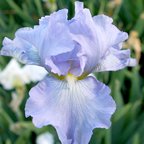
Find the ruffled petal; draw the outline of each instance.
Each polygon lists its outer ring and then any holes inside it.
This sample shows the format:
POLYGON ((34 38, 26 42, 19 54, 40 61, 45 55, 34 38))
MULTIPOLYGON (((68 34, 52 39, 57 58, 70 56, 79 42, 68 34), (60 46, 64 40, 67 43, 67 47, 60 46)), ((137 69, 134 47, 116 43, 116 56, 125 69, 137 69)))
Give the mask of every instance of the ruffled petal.
POLYGON ((118 29, 112 24, 112 19, 107 16, 103 15, 92 17, 89 10, 83 8, 83 2, 75 2, 75 15, 73 19, 67 21, 67 17, 68 9, 63 9, 53 13, 49 16, 42 17, 39 21, 39 25, 38 25, 33 28, 26 28, 20 29, 16 32, 14 40, 11 40, 7 38, 3 41, 3 47, 0 53, 3 55, 16 57, 20 61, 26 64, 40 65, 46 68, 46 70, 55 74, 60 75, 68 75, 66 74, 71 73, 76 76, 87 75, 95 70, 96 71, 112 70, 116 70, 121 69, 127 66, 134 66, 136 63, 135 59, 131 59, 129 51, 121 51, 122 46, 122 42, 127 39, 128 35, 124 32, 122 32, 118 29))
POLYGON ((67 9, 63 9, 53 13, 49 16, 42 17, 39 21, 39 25, 38 25, 33 28, 22 28, 18 30, 17 31, 15 35, 17 36, 15 37, 19 37, 30 43, 34 46, 39 50, 39 54, 43 61, 45 61, 46 58, 50 58, 50 56, 52 56, 60 54, 65 52, 70 51, 73 49, 73 45, 72 40, 71 40, 69 31, 66 24, 67 18, 67 14, 68 10, 67 9))
POLYGON ((95 128, 109 128, 111 124, 110 120, 111 116, 114 112, 116 107, 115 103, 110 95, 110 90, 107 86, 97 80, 94 77, 90 76, 85 79, 81 80, 74 80, 70 78, 66 80, 61 81, 52 77, 48 77, 33 88, 31 89, 30 93, 30 97, 27 101, 25 111, 27 116, 33 116, 33 122, 37 127, 41 127, 47 125, 52 125, 56 128, 58 135, 60 139, 63 144, 88 144, 92 135, 92 130, 95 128))
POLYGON ((5 38, 3 41, 3 46, 0 52, 1 55, 7 56, 11 56, 17 59, 21 62, 25 64, 29 64, 40 65, 40 57, 39 57, 37 48, 35 47, 31 44, 23 39, 22 39, 18 37, 17 37, 13 40, 9 40, 11 39, 5 38))
POLYGON ((32 45, 33 45, 33 48, 34 46, 37 50, 39 53, 39 51, 42 47, 44 38, 45 36, 45 32, 46 26, 40 25, 36 25, 38 26, 34 26, 34 28, 26 27, 18 29, 15 34, 15 37, 17 37, 23 40, 24 40, 32 45))
POLYGON ((71 38, 67 23, 67 12, 69 12, 65 9, 64 9, 50 15, 49 20, 49 22, 45 30, 46 31, 43 43, 43 47, 41 48, 40 53, 41 57, 45 57, 44 58, 57 55, 60 54, 68 52, 72 50, 73 50, 74 46, 73 42, 71 38))
POLYGON ((81 49, 81 55, 85 56, 87 60, 87 62, 84 69, 84 73, 89 73, 93 72, 95 68, 99 71, 110 70, 118 70, 123 68, 127 66, 132 66, 136 64, 136 63, 135 59, 131 59, 130 56, 130 52, 126 50, 127 51, 121 51, 123 41, 124 41, 128 38, 128 34, 119 30, 117 27, 112 24, 113 20, 109 17, 104 15, 100 15, 92 17, 89 10, 84 8, 83 7, 83 3, 81 2, 75 2, 75 14, 74 19, 70 20, 69 25, 71 33, 72 33, 73 39, 75 41, 80 45, 81 49))
POLYGON ((73 41, 68 25, 67 15, 68 11, 67 9, 63 9, 53 13, 49 16, 42 17, 39 21, 39 25, 35 26, 33 27, 35 28, 22 28, 18 30, 15 34, 15 36, 14 40, 11 40, 7 38, 3 41, 3 48, 1 52, 2 55, 11 56, 16 58, 21 62, 26 64, 30 64, 39 65, 45 67, 47 71, 60 75, 65 75, 69 72, 76 75, 76 76, 80 76, 83 71, 85 64, 84 60, 84 56, 82 56, 78 55, 79 51, 80 51, 79 47, 76 47, 77 44, 73 41))
POLYGON ((131 58, 130 57, 130 50, 121 50, 123 41, 125 41, 128 37, 127 33, 121 31, 112 24, 113 20, 109 17, 104 15, 100 15, 93 17, 94 22, 100 26, 103 31, 105 31, 105 34, 107 38, 106 40, 109 48, 107 50, 102 56, 100 61, 97 65, 95 70, 96 72, 105 71, 114 71, 122 69, 128 66, 135 66, 137 63, 135 59, 131 58))
POLYGON ((55 56, 51 56, 51 59, 47 59, 46 61, 46 65, 50 66, 46 68, 50 69, 47 71, 51 71, 53 73, 60 75, 68 75, 66 74, 70 73, 76 76, 80 76, 83 72, 85 66, 86 60, 87 59, 83 56, 79 55, 79 48, 75 47, 72 51, 60 54, 55 56))
POLYGON ((112 47, 119 49, 123 48, 122 47, 122 42, 126 40, 128 38, 128 34, 125 32, 120 31, 117 27, 112 24, 113 20, 113 19, 107 16, 102 14, 103 15, 94 16, 93 19, 96 25, 99 25, 100 29, 103 31, 106 36, 106 40, 105 38, 107 44, 109 48, 112 47))
POLYGON ((87 63, 86 63, 84 71, 87 73, 91 73, 94 68, 98 62, 100 58, 100 54, 103 49, 107 49, 105 47, 106 45, 104 40, 105 40, 103 33, 100 31, 99 26, 96 27, 91 15, 90 11, 87 9, 83 9, 83 3, 81 2, 75 2, 75 17, 71 20, 69 22, 69 27, 72 34, 73 40, 77 42, 80 45, 81 49, 81 55, 85 56, 87 59, 87 63))
POLYGON ((42 17, 39 21, 39 25, 34 27, 34 29, 27 28, 21 29, 16 32, 16 36, 21 38, 29 42, 30 42, 38 49, 42 64, 47 70, 47 71, 60 75, 65 75, 69 72, 73 71, 73 75, 74 74, 79 76, 82 72, 81 72, 84 66, 82 66, 78 63, 85 63, 81 60, 84 59, 77 56, 78 52, 78 48, 75 48, 75 44, 71 38, 71 34, 69 30, 68 25, 67 15, 68 11, 67 9, 63 9, 53 13, 49 16, 42 17))
POLYGON ((116 71, 124 68, 128 66, 135 66, 137 63, 136 59, 130 58, 130 50, 119 50, 112 48, 111 48, 109 52, 107 52, 105 56, 101 59, 101 61, 96 67, 94 71, 95 72, 110 71, 116 71))
MULTIPOLYGON (((52 14, 49 18, 49 25, 46 30, 47 30, 47 34, 45 35, 45 39, 43 45, 43 49, 41 49, 40 54, 45 65, 47 70, 53 73, 60 75, 65 75, 69 72, 72 62, 76 57, 78 50, 75 50, 74 42, 73 42, 68 26, 67 21, 68 23, 67 16, 67 10, 65 9, 60 11, 59 11, 52 14)), ((79 61, 78 58, 77 61, 79 61)))
MULTIPOLYGON (((16 37, 19 37, 27 41, 33 45, 38 49, 43 49, 44 45, 45 42, 43 41, 47 39, 46 36, 46 34, 49 35, 49 29, 53 28, 55 24, 54 25, 54 21, 56 23, 60 22, 62 23, 66 23, 67 14, 67 10, 65 9, 61 10, 57 11, 59 12, 55 12, 53 13, 49 16, 42 17, 39 21, 39 25, 34 26, 34 28, 27 27, 18 29, 15 34, 16 37)), ((49 47, 49 43, 46 41, 47 43, 47 49, 51 49, 49 48, 48 47, 49 47)), ((51 34, 49 37, 52 36, 51 34)), ((51 54, 52 53, 48 54, 51 55, 51 54)))

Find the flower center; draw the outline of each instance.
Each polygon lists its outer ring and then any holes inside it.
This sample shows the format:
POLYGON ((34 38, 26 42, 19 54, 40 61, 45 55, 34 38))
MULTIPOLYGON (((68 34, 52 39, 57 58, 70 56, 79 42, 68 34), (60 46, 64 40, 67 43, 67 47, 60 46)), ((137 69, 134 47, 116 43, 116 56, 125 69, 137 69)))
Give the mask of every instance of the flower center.
POLYGON ((78 78, 72 74, 68 73, 65 77, 66 81, 70 84, 74 84, 77 80, 78 78))
POLYGON ((75 88, 76 82, 78 79, 77 77, 72 74, 68 73, 65 77, 65 79, 67 82, 69 89, 72 90, 75 88))
POLYGON ((60 80, 66 80, 68 82, 73 83, 77 81, 77 80, 81 80, 87 77, 87 76, 89 74, 85 73, 80 76, 76 76, 70 73, 68 73, 68 74, 64 76, 62 75, 60 76, 56 74, 52 73, 49 74, 60 80))

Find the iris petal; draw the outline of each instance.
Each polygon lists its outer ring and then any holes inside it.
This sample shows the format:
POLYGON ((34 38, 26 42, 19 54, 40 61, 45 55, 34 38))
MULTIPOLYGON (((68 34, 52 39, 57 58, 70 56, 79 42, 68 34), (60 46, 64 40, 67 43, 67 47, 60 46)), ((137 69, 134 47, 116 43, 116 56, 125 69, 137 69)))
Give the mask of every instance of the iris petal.
POLYGON ((0 54, 6 56, 10 56, 14 57, 20 61, 21 62, 25 64, 29 64, 40 65, 40 57, 39 57, 37 48, 32 45, 28 42, 20 38, 17 37, 13 40, 11 40, 7 38, 5 38, 3 42, 3 46, 0 54))
POLYGON ((79 48, 74 46, 78 44, 76 44, 71 37, 71 34, 69 30, 68 25, 67 15, 68 11, 67 9, 63 9, 53 13, 49 16, 43 17, 39 20, 39 25, 35 26, 33 27, 35 28, 22 28, 18 30, 15 34, 15 36, 14 40, 11 40, 7 38, 3 41, 3 47, 1 51, 1 55, 16 57, 19 61, 25 64, 29 64, 40 65, 46 68, 47 71, 60 75, 66 75, 69 71, 78 76, 81 75, 82 72, 85 65, 83 61, 83 57, 78 56, 79 48))
POLYGON ((96 67, 94 71, 96 72, 107 71, 116 71, 124 68, 128 66, 135 66, 137 63, 135 59, 131 58, 130 57, 130 50, 119 50, 112 48, 111 48, 109 52, 107 52, 105 56, 101 59, 101 61, 96 67))
POLYGON ((130 50, 121 50, 122 46, 122 42, 126 40, 128 37, 127 33, 121 31, 112 24, 113 20, 109 17, 104 15, 100 15, 93 17, 94 22, 100 26, 101 30, 102 30, 105 32, 106 38, 107 36, 106 42, 108 46, 108 49, 101 55, 101 59, 99 63, 97 65, 95 69, 96 72, 105 71, 114 71, 119 70, 128 66, 135 66, 137 62, 136 61, 135 59, 131 58, 130 57, 130 50))
MULTIPOLYGON (((59 12, 55 12, 53 13, 49 16, 42 17, 39 21, 39 25, 34 26, 34 28, 31 28, 27 27, 18 29, 15 34, 16 37, 19 37, 27 41, 36 47, 37 47, 38 50, 43 49, 44 45, 43 44, 45 39, 48 39, 44 37, 46 37, 46 34, 49 34, 49 29, 52 29, 54 26, 55 25, 54 22, 57 23, 59 22, 64 23, 66 22, 67 14, 67 10, 65 9, 62 10, 57 11, 59 12)), ((47 43, 47 49, 49 49, 48 46, 49 48, 49 43, 47 43)), ((50 36, 52 36, 51 34, 50 36)), ((51 55, 50 53, 49 55, 51 55)))
POLYGON ((112 24, 113 20, 113 19, 107 16, 103 15, 97 15, 99 16, 94 16, 93 19, 96 25, 99 25, 99 27, 101 30, 102 32, 103 30, 103 34, 106 35, 106 39, 105 40, 108 46, 109 49, 112 46, 118 48, 116 49, 121 49, 122 47, 123 46, 118 44, 120 44, 128 38, 128 34, 125 32, 120 31, 117 27, 112 24))
POLYGON ((92 134, 92 130, 95 128, 109 128, 111 124, 110 119, 116 108, 115 103, 110 95, 110 90, 107 86, 97 80, 94 77, 90 76, 85 79, 81 80, 68 82, 65 80, 61 81, 52 77, 47 77, 35 87, 31 89, 30 93, 30 97, 27 101, 25 111, 27 117, 32 115, 35 126, 40 127, 51 124, 55 127, 58 133, 60 139, 63 144, 87 144, 89 141, 92 134))
POLYGON ((104 38, 98 39, 98 37, 101 37, 102 33, 103 32, 99 31, 99 27, 96 27, 91 15, 90 11, 87 9, 83 9, 83 3, 79 2, 76 2, 75 5, 75 17, 70 21, 69 22, 69 26, 71 34, 72 32, 73 40, 76 41, 81 47, 81 55, 87 57, 87 62, 84 71, 87 73, 91 73, 94 68, 98 62, 100 58, 100 53, 101 49, 105 49, 105 43, 104 38))
POLYGON ((83 3, 81 2, 76 2, 75 5, 75 16, 69 23, 70 30, 73 35, 73 40, 80 44, 81 50, 81 55, 82 55, 86 56, 87 62, 84 69, 84 73, 90 73, 94 71, 94 70, 98 71, 117 70, 121 69, 127 66, 135 66, 136 64, 136 60, 131 58, 130 57, 130 51, 128 50, 121 50, 123 41, 125 41, 128 37, 127 33, 120 31, 117 27, 112 24, 113 20, 109 17, 104 15, 100 15, 92 17, 89 10, 85 8, 83 8, 83 3))
POLYGON ((67 12, 69 12, 65 9, 64 9, 50 15, 49 20, 49 22, 45 30, 46 31, 44 40, 43 41, 43 46, 40 51, 41 58, 42 57, 47 57, 54 56, 60 54, 65 53, 69 51, 73 50, 74 46, 73 42, 71 38, 67 23, 67 12))

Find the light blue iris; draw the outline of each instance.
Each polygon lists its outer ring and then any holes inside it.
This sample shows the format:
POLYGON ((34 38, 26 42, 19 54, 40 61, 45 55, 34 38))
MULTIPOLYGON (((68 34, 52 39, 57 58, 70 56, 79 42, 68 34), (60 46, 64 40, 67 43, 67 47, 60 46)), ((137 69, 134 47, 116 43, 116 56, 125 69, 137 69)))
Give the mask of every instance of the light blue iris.
POLYGON ((71 20, 67 20, 67 9, 63 9, 53 13, 49 16, 41 18, 38 25, 33 28, 23 28, 18 30, 15 34, 15 38, 12 40, 5 38, 3 42, 3 47, 1 51, 1 55, 15 57, 24 64, 32 64, 44 67, 51 75, 47 77, 36 86, 30 90, 30 97, 27 101, 25 109, 26 117, 31 116, 33 117, 33 122, 36 127, 40 127, 51 124, 56 128, 59 138, 63 144, 88 144, 94 128, 109 128, 111 124, 110 119, 116 108, 116 104, 110 95, 110 89, 104 84, 95 79, 95 77, 88 75, 93 72, 108 71, 115 71, 123 68, 127 66, 134 66, 136 63, 135 59, 130 58, 130 50, 121 50, 123 41, 125 41, 128 37, 127 33, 122 32, 113 25, 110 17, 104 15, 100 15, 92 17, 89 9, 85 9, 82 2, 75 2, 75 15, 71 20))

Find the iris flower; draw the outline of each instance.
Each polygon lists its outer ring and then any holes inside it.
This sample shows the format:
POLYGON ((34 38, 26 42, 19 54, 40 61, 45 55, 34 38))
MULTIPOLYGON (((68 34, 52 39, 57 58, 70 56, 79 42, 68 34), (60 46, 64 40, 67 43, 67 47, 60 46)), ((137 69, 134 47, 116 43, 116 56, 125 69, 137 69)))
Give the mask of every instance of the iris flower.
POLYGON ((53 125, 57 132, 60 140, 62 144, 88 144, 92 135, 93 128, 109 128, 111 124, 110 118, 115 111, 116 105, 110 94, 111 91, 109 87, 96 79, 91 73, 95 72, 110 71, 114 71, 119 70, 127 66, 135 66, 136 62, 135 59, 130 58, 130 50, 122 50, 122 44, 128 37, 127 33, 121 31, 111 23, 113 20, 109 17, 104 15, 92 16, 88 8, 83 8, 83 2, 75 2, 75 16, 69 20, 67 18, 68 9, 63 9, 55 12, 48 16, 43 17, 39 20, 39 24, 33 28, 23 28, 16 31, 14 40, 12 40, 5 38, 3 42, 3 47, 0 55, 16 57, 21 63, 36 65, 43 67, 48 71, 49 75, 46 77, 34 87, 30 90, 29 94, 30 96, 26 103, 25 112, 27 117, 32 116, 34 125, 39 128, 48 125, 53 125))

